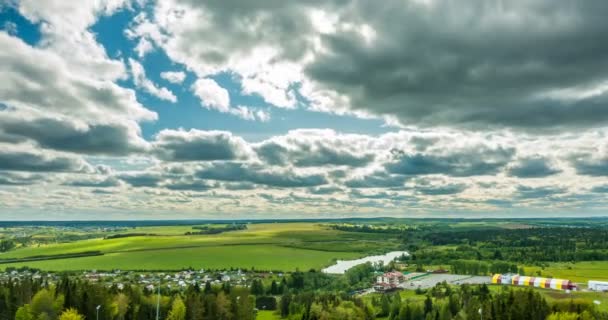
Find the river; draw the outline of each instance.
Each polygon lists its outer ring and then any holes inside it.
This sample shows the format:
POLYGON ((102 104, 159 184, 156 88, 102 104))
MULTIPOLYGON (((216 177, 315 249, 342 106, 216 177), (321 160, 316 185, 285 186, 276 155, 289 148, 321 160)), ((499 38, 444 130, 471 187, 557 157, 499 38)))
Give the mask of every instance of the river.
POLYGON ((389 252, 383 255, 377 255, 369 256, 362 258, 354 260, 337 260, 337 263, 322 270, 322 272, 332 274, 343 274, 347 270, 357 265, 369 262, 374 263, 381 262, 385 265, 402 255, 406 255, 409 256, 409 253, 405 251, 392 251, 394 252, 389 252))

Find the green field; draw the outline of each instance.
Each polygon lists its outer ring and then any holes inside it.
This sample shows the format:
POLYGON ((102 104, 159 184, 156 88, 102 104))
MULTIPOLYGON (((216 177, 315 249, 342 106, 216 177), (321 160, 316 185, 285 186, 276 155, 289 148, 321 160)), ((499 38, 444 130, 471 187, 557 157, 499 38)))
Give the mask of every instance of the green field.
POLYGON ((535 266, 531 267, 525 267, 525 271, 527 275, 539 275, 545 277, 549 277, 567 279, 582 284, 586 286, 588 280, 597 280, 608 281, 608 261, 585 261, 587 262, 567 263, 550 263, 548 267, 543 268, 535 266))
POLYGON ((276 320, 281 319, 280 315, 279 315, 274 311, 264 311, 260 310, 257 314, 256 320, 276 320))
POLYGON ((110 270, 114 269, 131 270, 177 270, 190 267, 194 268, 219 269, 233 268, 292 271, 298 268, 302 270, 319 269, 329 265, 336 259, 352 259, 370 253, 394 249, 394 244, 381 235, 344 232, 333 230, 319 224, 307 223, 251 224, 247 230, 232 231, 214 235, 182 235, 187 231, 192 231, 192 227, 146 227, 129 229, 128 233, 138 233, 157 234, 153 236, 139 236, 111 239, 98 238, 58 244, 39 245, 23 248, 0 254, 0 259, 25 259, 42 256, 41 261, 29 261, 1 264, 0 267, 20 267, 25 266, 53 271, 74 270, 110 270), (102 255, 71 258, 49 259, 56 255, 75 254, 93 251, 99 251, 102 255))

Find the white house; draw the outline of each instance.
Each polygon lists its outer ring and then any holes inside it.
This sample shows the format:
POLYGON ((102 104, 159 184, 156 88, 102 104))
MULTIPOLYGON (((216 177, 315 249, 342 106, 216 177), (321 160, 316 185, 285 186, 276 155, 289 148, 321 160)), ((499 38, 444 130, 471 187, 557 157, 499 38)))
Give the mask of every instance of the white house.
POLYGON ((592 281, 588 281, 588 289, 594 291, 608 292, 608 282, 602 281, 596 281, 590 280, 592 281))

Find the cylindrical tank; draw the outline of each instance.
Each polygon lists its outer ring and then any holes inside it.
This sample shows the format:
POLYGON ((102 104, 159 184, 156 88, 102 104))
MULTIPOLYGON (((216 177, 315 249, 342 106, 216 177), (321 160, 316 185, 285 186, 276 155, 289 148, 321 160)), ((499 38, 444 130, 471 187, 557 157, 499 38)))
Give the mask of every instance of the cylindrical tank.
POLYGON ((491 282, 493 284, 509 284, 519 286, 531 286, 541 288, 549 288, 557 290, 570 290, 577 287, 569 280, 559 279, 555 279, 540 277, 535 277, 514 275, 512 276, 508 274, 504 275, 498 274, 492 275, 491 282))

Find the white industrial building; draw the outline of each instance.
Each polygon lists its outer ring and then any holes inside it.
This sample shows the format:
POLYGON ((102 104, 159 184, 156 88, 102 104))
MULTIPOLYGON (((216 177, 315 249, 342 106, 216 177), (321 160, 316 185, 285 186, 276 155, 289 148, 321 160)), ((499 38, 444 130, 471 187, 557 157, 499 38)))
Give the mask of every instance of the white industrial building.
POLYGON ((588 281, 588 289, 593 291, 608 292, 608 282, 604 281, 588 281))

